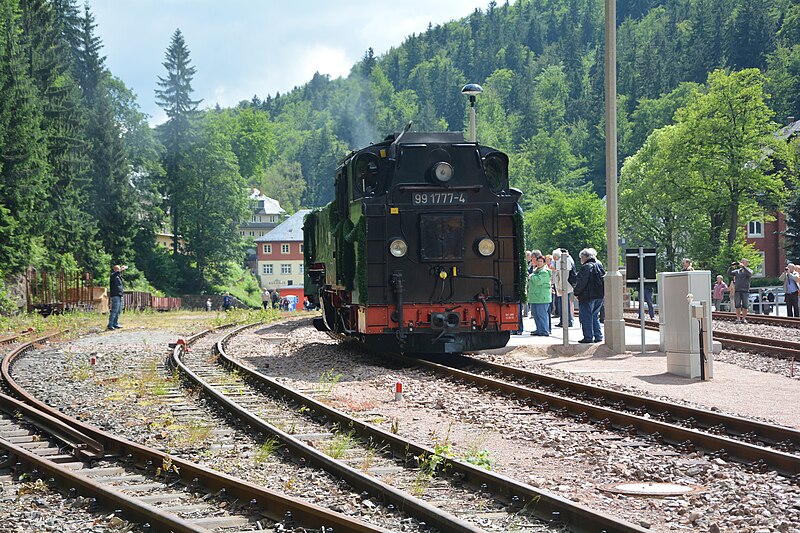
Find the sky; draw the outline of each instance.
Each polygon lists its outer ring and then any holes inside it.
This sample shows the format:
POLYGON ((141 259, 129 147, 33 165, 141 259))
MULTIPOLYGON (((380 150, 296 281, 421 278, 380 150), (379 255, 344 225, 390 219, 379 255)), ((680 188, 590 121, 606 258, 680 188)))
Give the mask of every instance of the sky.
POLYGON ((194 98, 203 100, 199 107, 233 106, 242 100, 284 93, 309 81, 315 72, 330 75, 331 79, 347 75, 354 64, 362 58, 370 46, 378 56, 401 44, 408 35, 425 32, 430 22, 436 25, 468 16, 477 8, 485 11, 490 0, 406 0, 402 2, 371 2, 364 0, 295 0, 89 0, 103 46, 107 68, 136 93, 140 109, 149 115, 151 124, 161 123, 167 118, 156 104, 154 95, 158 77, 167 74, 162 63, 174 31, 180 28, 189 49, 191 61, 197 70, 193 82, 194 98))

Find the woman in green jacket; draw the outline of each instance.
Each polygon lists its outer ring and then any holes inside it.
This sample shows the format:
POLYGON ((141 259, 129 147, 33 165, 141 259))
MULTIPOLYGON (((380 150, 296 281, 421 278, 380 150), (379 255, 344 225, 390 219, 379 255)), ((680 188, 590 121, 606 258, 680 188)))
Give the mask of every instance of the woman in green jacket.
POLYGON ((551 271, 546 267, 544 256, 539 256, 536 260, 536 264, 532 272, 529 276, 527 285, 528 295, 528 301, 532 306, 533 312, 533 316, 536 326, 536 330, 530 335, 539 336, 550 336, 550 323, 548 309, 551 302, 551 271))

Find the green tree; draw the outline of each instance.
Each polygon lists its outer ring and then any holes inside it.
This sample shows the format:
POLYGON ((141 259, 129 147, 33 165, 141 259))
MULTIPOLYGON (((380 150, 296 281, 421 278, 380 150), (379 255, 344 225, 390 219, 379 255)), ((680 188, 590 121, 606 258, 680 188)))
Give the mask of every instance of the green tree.
POLYGON ((675 180, 672 184, 685 190, 692 189, 692 195, 697 201, 696 209, 709 213, 711 217, 711 243, 719 243, 723 230, 728 229, 724 241, 729 245, 734 244, 741 225, 740 221, 763 210, 770 210, 782 205, 785 189, 782 173, 774 171, 773 158, 765 156, 765 149, 779 155, 786 147, 773 135, 778 126, 770 118, 774 115, 765 102, 763 87, 764 77, 756 68, 728 74, 719 70, 709 75, 706 87, 689 100, 688 105, 677 112, 677 135, 684 155, 680 163, 685 164, 690 173, 685 179, 675 180))
POLYGON ((247 205, 247 190, 246 183, 239 173, 236 157, 230 146, 230 142, 217 113, 208 113, 203 119, 198 138, 186 155, 184 190, 181 195, 186 256, 193 262, 196 269, 195 289, 201 288, 208 280, 207 274, 224 269, 229 261, 239 262, 242 258, 242 243, 237 231, 238 225, 246 217, 247 205))
POLYGON ((294 213, 302 207, 302 201, 306 188, 301 166, 298 162, 291 162, 281 159, 268 167, 259 181, 259 188, 265 195, 278 201, 289 214, 294 213))
MULTIPOLYGON (((667 126, 653 132, 639 151, 625 161, 621 171, 619 189, 619 220, 620 232, 631 247, 645 246, 657 248, 657 267, 659 271, 674 271, 678 269, 682 257, 696 257, 695 251, 690 248, 693 241, 692 236, 697 228, 702 225, 702 213, 688 207, 684 189, 673 187, 673 183, 684 177, 687 170, 675 162, 679 160, 679 148, 675 140, 675 126, 667 126)), ((706 230, 702 235, 709 235, 706 230)))
POLYGON ((570 194, 553 189, 550 194, 549 201, 541 204, 525 215, 526 233, 530 240, 525 244, 529 248, 538 248, 545 254, 558 247, 567 248, 572 256, 577 258, 580 250, 589 246, 597 249, 600 257, 604 257, 606 252, 605 223, 606 215, 604 202, 592 192, 582 192, 570 194))
POLYGON ((173 252, 177 254, 179 250, 178 240, 181 232, 180 216, 182 193, 189 184, 182 174, 187 152, 191 149, 194 133, 194 124, 198 116, 197 107, 201 100, 192 100, 192 81, 197 69, 191 65, 190 53, 180 29, 176 29, 172 36, 170 44, 165 54, 165 60, 162 64, 167 72, 166 77, 158 77, 158 84, 160 88, 155 91, 157 104, 165 111, 168 120, 157 128, 158 137, 164 146, 163 165, 165 173, 163 183, 164 192, 168 199, 173 228, 173 252))
POLYGON ((28 266, 37 235, 41 235, 43 229, 41 218, 46 214, 44 201, 50 184, 43 133, 41 128, 42 116, 36 102, 36 91, 25 67, 20 42, 20 11, 15 1, 0 2, 0 237, 0 274, 16 274, 28 266))

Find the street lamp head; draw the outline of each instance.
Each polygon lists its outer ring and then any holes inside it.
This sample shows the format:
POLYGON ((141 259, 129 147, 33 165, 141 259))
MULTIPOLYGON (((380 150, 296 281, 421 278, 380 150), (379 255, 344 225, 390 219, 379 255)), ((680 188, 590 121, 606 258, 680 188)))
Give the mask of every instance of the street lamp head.
POLYGON ((461 91, 462 94, 472 97, 482 93, 482 88, 480 85, 473 83, 469 83, 464 86, 461 91))

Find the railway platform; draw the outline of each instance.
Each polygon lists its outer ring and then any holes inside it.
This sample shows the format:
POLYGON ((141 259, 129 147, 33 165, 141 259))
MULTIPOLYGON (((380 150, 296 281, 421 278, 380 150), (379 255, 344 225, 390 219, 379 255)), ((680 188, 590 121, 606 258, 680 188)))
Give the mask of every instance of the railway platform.
POLYGON ((752 417, 767 419, 786 426, 800 428, 800 411, 796 408, 800 403, 800 378, 755 370, 714 359, 714 379, 705 381, 683 377, 667 373, 666 354, 658 352, 659 332, 646 330, 646 353, 641 353, 641 332, 639 328, 626 326, 626 353, 613 355, 603 344, 577 344, 582 337, 577 317, 569 331, 569 346, 562 346, 561 328, 554 328, 550 337, 537 337, 529 334, 536 327, 530 318, 524 319, 524 335, 513 335, 507 347, 493 352, 518 360, 536 363, 572 375, 572 379, 583 380, 593 378, 631 389, 637 389, 664 398, 678 398, 719 411, 752 417))
MULTIPOLYGON (((550 337, 533 336, 529 333, 535 330, 535 324, 533 318, 523 318, 523 335, 512 335, 507 347, 514 347, 526 345, 563 345, 563 329, 554 327, 560 320, 555 317, 552 322, 552 328, 550 337)), ((571 349, 580 352, 588 350, 594 344, 581 344, 577 342, 583 337, 578 317, 576 316, 573 323, 573 327, 569 328, 568 339, 571 349)), ((641 330, 637 327, 625 326, 626 351, 636 351, 641 352, 641 330)), ((659 331, 645 330, 645 351, 657 351, 659 346, 659 331)), ((601 328, 605 326, 601 322, 601 328)))

